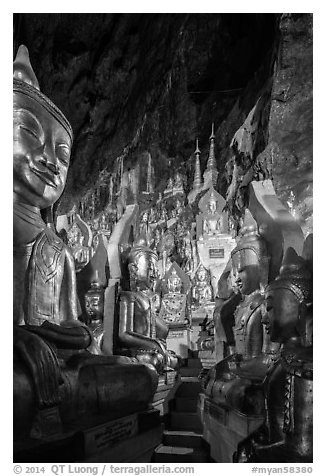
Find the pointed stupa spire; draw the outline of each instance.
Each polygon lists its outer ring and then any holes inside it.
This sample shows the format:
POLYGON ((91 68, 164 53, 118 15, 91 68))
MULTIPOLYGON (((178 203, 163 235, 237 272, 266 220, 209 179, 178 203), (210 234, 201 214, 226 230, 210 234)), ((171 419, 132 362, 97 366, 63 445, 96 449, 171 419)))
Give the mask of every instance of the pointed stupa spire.
POLYGON ((148 152, 148 157, 147 174, 146 189, 145 193, 149 194, 153 193, 153 186, 152 179, 153 171, 152 160, 150 152, 148 152))
POLYGON ((196 158, 195 167, 195 172, 193 185, 193 189, 196 190, 200 188, 202 184, 201 181, 200 159, 200 151, 198 143, 198 137, 196 140, 196 147, 195 154, 196 158))
POLYGON ((212 123, 212 132, 209 141, 210 141, 209 148, 209 155, 207 165, 207 169, 216 169, 215 147, 215 140, 214 127, 214 123, 212 123))
POLYGON ((211 135, 209 141, 210 141, 209 146, 209 155, 208 157, 206 169, 204 173, 204 189, 208 188, 212 185, 214 187, 216 186, 218 174, 215 155, 215 142, 214 123, 212 123, 212 130, 211 135))

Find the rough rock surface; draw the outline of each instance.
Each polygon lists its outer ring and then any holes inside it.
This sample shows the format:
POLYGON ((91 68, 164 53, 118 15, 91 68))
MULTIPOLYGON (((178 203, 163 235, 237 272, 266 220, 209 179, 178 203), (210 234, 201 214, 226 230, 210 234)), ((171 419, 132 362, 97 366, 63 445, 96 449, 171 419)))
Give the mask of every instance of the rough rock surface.
POLYGON ((189 188, 193 179, 195 137, 199 136, 202 172, 205 166, 211 123, 215 123, 216 147, 219 175, 218 186, 234 215, 241 214, 246 203, 247 184, 254 179, 271 178, 282 201, 289 204, 308 232, 312 224, 312 16, 307 14, 276 15, 272 14, 20 14, 15 16, 14 33, 14 48, 24 42, 29 49, 32 63, 42 88, 63 110, 71 122, 75 133, 75 142, 67 187, 60 204, 61 212, 67 211, 86 194, 97 188, 104 174, 118 172, 119 158, 124 157, 125 171, 139 163, 141 187, 145 182, 144 161, 150 152, 154 166, 156 189, 162 191, 172 170, 183 166, 189 181, 184 185, 189 188))

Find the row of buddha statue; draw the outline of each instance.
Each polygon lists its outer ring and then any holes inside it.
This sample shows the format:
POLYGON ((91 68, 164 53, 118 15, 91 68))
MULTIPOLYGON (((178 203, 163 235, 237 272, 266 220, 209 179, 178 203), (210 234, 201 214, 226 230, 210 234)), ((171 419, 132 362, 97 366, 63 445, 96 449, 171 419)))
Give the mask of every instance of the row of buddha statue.
MULTIPOLYGON (((270 257, 266 243, 252 222, 248 225, 245 220, 237 244, 231 254, 232 266, 224 277, 230 290, 229 298, 215 311, 215 332, 222 334, 226 345, 226 357, 211 368, 203 377, 202 420, 208 434, 216 433, 217 440, 209 436, 210 444, 216 444, 215 458, 222 462, 312 462, 312 286, 311 259, 302 259, 291 247, 286 250, 279 273, 275 280, 269 282, 269 263, 270 257), (212 424, 209 415, 218 415, 212 424)), ((312 237, 307 237, 308 244, 312 237)))

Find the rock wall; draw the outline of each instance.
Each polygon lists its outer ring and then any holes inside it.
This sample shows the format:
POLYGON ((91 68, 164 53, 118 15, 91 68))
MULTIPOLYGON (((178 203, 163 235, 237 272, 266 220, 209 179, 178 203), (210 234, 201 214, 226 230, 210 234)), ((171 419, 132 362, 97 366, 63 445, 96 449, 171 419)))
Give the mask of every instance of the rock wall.
MULTIPOLYGON (((235 133, 232 139, 225 174, 228 185, 226 195, 229 208, 236 214, 241 214, 248 201, 248 184, 253 180, 271 178, 279 199, 287 206, 293 215, 297 219, 306 235, 312 232, 312 139, 312 121, 313 113, 312 88, 312 15, 284 14, 279 18, 275 52, 272 64, 273 68, 271 75, 262 89, 257 100, 241 126, 235 133)), ((234 114, 238 112, 236 106, 222 126, 230 132, 234 114)))
POLYGON ((99 187, 108 188, 102 177, 111 174, 117 181, 122 157, 124 161, 124 171, 139 169, 139 188, 145 188, 147 156, 150 152, 155 172, 155 189, 162 192, 171 173, 180 168, 186 176, 186 193, 193 182, 195 138, 199 137, 202 173, 206 164, 211 123, 215 123, 217 165, 219 170, 218 189, 226 197, 227 206, 235 217, 239 217, 248 203, 248 185, 253 180, 271 178, 278 196, 297 218, 306 233, 312 230, 312 15, 303 14, 20 14, 15 16, 14 46, 24 43, 29 47, 32 63, 42 88, 63 110, 71 122, 75 133, 75 140, 67 187, 59 205, 60 213, 67 211, 83 197, 99 187))

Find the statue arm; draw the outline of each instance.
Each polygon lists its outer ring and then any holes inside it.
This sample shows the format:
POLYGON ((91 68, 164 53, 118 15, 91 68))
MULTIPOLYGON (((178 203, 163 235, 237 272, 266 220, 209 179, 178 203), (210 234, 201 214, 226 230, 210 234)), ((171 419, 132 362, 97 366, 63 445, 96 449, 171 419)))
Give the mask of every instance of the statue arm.
POLYGON ((164 353, 162 346, 158 339, 151 338, 134 331, 134 301, 129 299, 124 296, 121 296, 120 301, 119 333, 119 339, 122 344, 127 346, 127 347, 136 349, 157 350, 164 353))
POLYGON ((66 246, 65 251, 64 275, 61 288, 60 301, 60 310, 61 320, 60 325, 64 327, 75 327, 84 325, 78 320, 77 305, 77 294, 76 273, 75 269, 74 258, 66 246))

